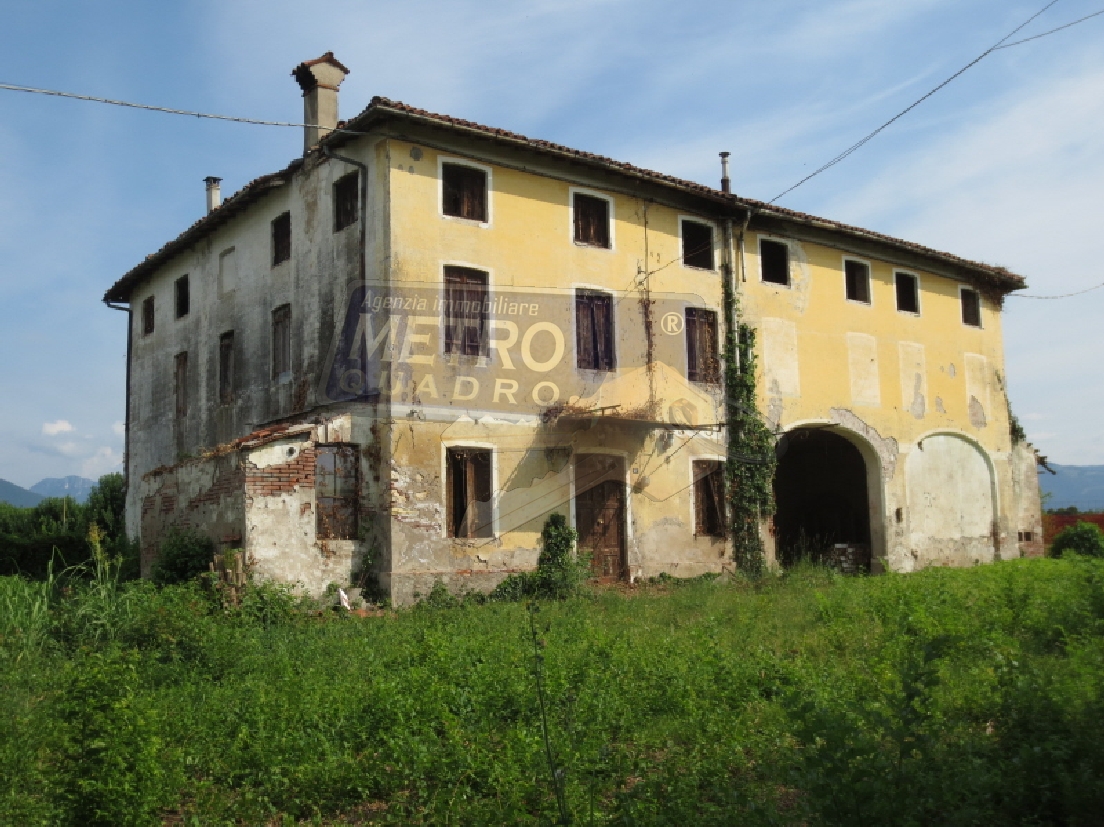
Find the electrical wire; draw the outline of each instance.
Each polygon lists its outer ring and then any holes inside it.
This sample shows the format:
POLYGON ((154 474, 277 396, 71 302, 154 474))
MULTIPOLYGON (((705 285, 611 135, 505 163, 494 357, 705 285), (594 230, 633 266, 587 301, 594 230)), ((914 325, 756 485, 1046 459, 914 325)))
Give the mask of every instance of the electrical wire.
POLYGON ((993 52, 1039 38, 1084 21, 1096 15, 1090 15, 1067 25, 1015 43, 1004 43, 1058 2, 1058 0, 1051 0, 1045 6, 1006 35, 999 41, 907 107, 832 159, 771 199, 767 203, 772 204, 818 175, 842 161, 855 152, 895 122, 942 89, 993 52))
POLYGON ((1104 282, 1091 287, 1081 290, 1065 294, 1045 296, 1025 294, 1009 293, 1007 297, 1030 299, 1045 300, 1062 299, 1081 295, 1104 287, 1104 282))
POLYGON ((1047 31, 1034 36, 1010 43, 997 47, 994 51, 1020 45, 1055 33, 1071 27, 1094 17, 1104 14, 1104 9, 1102 9, 1066 24, 1047 31))

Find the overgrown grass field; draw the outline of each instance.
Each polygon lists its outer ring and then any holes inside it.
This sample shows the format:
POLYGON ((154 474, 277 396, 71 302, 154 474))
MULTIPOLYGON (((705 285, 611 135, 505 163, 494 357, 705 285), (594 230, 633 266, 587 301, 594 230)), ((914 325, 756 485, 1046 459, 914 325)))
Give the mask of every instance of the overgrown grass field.
POLYGON ((720 580, 655 586, 540 604, 535 612, 518 603, 413 609, 382 617, 304 616, 274 589, 251 591, 242 610, 226 613, 197 585, 164 587, 99 579, 61 594, 47 584, 0 578, 0 824, 549 824, 569 820, 575 824, 1101 824, 1104 813, 1104 560, 1073 559, 1008 562, 965 570, 847 579, 809 568, 754 583, 720 580))

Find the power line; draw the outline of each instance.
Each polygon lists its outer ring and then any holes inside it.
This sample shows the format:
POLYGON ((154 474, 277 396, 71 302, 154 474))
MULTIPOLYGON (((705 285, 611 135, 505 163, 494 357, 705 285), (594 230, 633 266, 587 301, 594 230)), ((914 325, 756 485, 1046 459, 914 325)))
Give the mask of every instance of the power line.
MULTIPOLYGON (((326 128, 316 124, 309 124, 263 120, 169 108, 55 90, 0 83, 0 89, 4 90, 46 95, 111 105, 192 117, 266 126, 326 128)), ((329 131, 350 134, 363 134, 352 130, 334 128, 329 131)))
POLYGON ((999 41, 893 117, 826 163, 771 199, 767 203, 772 204, 810 180, 845 159, 906 114, 939 91, 996 50, 1021 44, 1039 38, 1084 21, 1096 15, 1091 15, 1062 27, 1013 43, 1004 43, 1059 1, 1051 0, 1045 6, 1006 35, 999 41))
POLYGON ((1081 295, 1104 287, 1104 282, 1091 287, 1071 293, 1056 295, 1045 296, 1025 294, 1009 293, 1008 297, 1031 299, 1046 300, 1061 299, 1081 295))
POLYGON ((1020 45, 1055 33, 1071 27, 1094 17, 1104 14, 1104 9, 1102 9, 1066 24, 1047 31, 1034 36, 1010 43, 997 47, 994 51, 1020 45))

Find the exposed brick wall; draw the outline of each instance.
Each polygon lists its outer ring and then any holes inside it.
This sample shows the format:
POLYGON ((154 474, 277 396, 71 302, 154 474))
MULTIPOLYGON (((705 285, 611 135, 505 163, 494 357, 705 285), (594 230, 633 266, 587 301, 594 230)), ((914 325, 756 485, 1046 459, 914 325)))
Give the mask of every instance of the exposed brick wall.
POLYGON ((300 447, 297 455, 287 462, 260 468, 248 463, 245 467, 245 492, 248 497, 262 496, 267 497, 293 493, 297 488, 313 488, 315 484, 316 451, 313 444, 305 444, 300 447))

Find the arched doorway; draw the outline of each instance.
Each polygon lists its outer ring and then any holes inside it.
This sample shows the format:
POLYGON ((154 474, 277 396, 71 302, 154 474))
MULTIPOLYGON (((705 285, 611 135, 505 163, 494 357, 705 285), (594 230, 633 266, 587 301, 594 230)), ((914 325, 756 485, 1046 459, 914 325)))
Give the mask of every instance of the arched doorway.
POLYGON ((777 557, 782 566, 790 566, 803 559, 838 565, 846 571, 869 571, 871 559, 870 501, 868 496, 866 463, 858 448, 844 437, 824 428, 799 428, 786 434, 778 445, 778 462, 774 485, 776 504, 775 524, 777 557))

